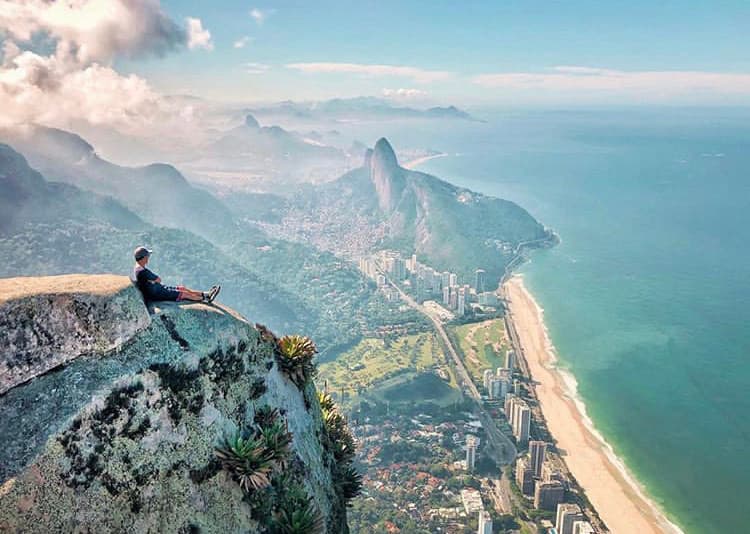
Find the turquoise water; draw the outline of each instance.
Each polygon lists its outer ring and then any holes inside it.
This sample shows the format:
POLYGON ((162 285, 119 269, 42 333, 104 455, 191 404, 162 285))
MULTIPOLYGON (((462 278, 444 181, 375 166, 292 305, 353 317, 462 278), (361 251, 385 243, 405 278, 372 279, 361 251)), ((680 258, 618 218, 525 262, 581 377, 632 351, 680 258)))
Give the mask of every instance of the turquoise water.
POLYGON ((745 507, 750 469, 750 280, 750 110, 666 110, 644 109, 617 111, 529 112, 486 114, 487 124, 461 124, 439 132, 428 124, 414 126, 390 125, 383 132, 398 146, 429 146, 455 155, 429 161, 419 168, 462 186, 514 200, 560 234, 563 243, 551 250, 536 253, 523 270, 529 288, 545 310, 546 322, 562 363, 576 375, 580 393, 595 424, 670 518, 688 533, 748 533, 745 507))

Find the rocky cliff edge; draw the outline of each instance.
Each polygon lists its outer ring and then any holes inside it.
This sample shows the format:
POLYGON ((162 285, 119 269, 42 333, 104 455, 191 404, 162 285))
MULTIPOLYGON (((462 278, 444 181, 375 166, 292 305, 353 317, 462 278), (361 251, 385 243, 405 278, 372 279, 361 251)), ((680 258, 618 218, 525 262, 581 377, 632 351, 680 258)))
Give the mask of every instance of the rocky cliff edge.
POLYGON ((337 454, 311 379, 301 383, 279 367, 279 342, 272 334, 247 322, 234 311, 219 305, 161 303, 149 314, 137 291, 124 276, 74 276, 0 279, 0 532, 296 532, 294 525, 312 532, 347 533, 344 495, 336 480, 337 454), (270 483, 251 484, 237 475, 243 464, 227 470, 226 446, 233 438, 271 432, 265 424, 288 430, 290 445, 276 444, 284 454, 260 467, 270 483), (316 521, 290 517, 291 506, 307 509, 316 521), (225 456, 216 453, 224 443, 225 456))

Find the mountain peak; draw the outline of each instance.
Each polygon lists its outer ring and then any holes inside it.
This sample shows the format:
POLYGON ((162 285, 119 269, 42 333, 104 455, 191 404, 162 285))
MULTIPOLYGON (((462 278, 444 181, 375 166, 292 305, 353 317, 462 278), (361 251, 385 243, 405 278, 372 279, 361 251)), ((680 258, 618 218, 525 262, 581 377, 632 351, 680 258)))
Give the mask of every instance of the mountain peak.
POLYGON ((397 158, 395 152, 387 139, 383 137, 376 142, 373 152, 373 162, 377 162, 384 167, 394 169, 399 167, 397 158))
MULTIPOLYGON (((370 175, 376 190, 379 204, 381 209, 388 213, 392 212, 399 200, 405 187, 405 178, 403 169, 399 166, 395 153, 391 145, 384 137, 377 141, 369 159, 370 175)), ((366 155, 365 163, 369 160, 366 155)))
POLYGON ((245 118, 245 126, 251 128, 255 129, 260 128, 260 125, 256 118, 251 114, 247 114, 245 118))

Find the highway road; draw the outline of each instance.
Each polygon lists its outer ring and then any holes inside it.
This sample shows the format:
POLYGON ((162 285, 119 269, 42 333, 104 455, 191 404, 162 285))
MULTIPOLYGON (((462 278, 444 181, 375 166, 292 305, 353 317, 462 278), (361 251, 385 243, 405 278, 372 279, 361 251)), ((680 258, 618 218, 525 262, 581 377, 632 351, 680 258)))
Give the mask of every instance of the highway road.
POLYGON ((511 439, 500 431, 492 417, 483 406, 480 392, 472 380, 462 360, 459 356, 453 344, 448 336, 440 319, 426 308, 418 303, 388 278, 389 283, 398 291, 403 301, 408 305, 424 314, 430 319, 443 342, 455 365, 460 380, 475 401, 478 409, 479 418, 493 447, 497 461, 503 465, 513 462, 517 455, 517 449, 511 439))

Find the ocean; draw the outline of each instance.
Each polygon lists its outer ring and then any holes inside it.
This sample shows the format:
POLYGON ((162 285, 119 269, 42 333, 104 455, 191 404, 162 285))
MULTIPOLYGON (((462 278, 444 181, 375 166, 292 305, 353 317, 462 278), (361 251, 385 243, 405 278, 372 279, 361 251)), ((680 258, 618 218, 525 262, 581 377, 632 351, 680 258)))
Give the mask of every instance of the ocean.
MULTIPOLYGON (((386 135, 396 148, 427 147, 448 153, 416 168, 461 186, 516 201, 562 237, 558 247, 533 253, 530 262, 521 268, 526 284, 545 311, 545 320, 562 365, 576 377, 579 393, 595 425, 666 515, 688 534, 748 532, 745 504, 750 472, 750 224, 750 110, 722 108, 708 109, 635 108, 614 110, 524 111, 475 111, 488 122, 390 123, 378 125, 378 136, 386 135)), ((372 144, 373 124, 360 127, 362 140, 372 144)))

